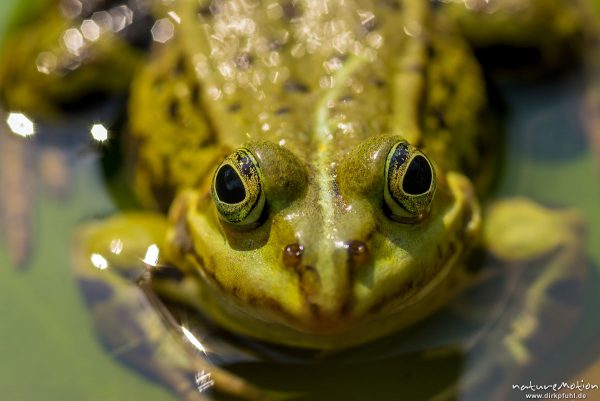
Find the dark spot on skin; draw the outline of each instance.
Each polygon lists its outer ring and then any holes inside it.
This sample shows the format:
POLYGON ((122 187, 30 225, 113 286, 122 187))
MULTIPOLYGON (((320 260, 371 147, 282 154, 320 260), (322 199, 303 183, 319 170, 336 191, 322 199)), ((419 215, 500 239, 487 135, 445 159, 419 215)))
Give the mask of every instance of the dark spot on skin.
POLYGON ((209 18, 213 16, 213 15, 210 9, 210 6, 206 5, 202 5, 204 6, 200 6, 197 10, 197 14, 200 15, 205 18, 209 18))
POLYGON ((456 250, 456 245, 454 241, 454 239, 453 239, 449 242, 448 247, 448 255, 447 259, 448 259, 453 255, 455 254, 456 250))
POLYGON ((243 70, 247 70, 253 62, 254 58, 251 54, 247 53, 242 53, 235 57, 234 62, 237 68, 243 70))
POLYGON ((435 119, 437 123, 439 128, 443 129, 448 128, 448 125, 445 119, 444 113, 441 111, 437 109, 432 109, 432 114, 435 119))
POLYGON ((223 10, 224 1, 222 0, 214 0, 209 2, 211 3, 207 6, 202 7, 198 10, 199 14, 200 14, 207 17, 212 17, 222 12, 223 10), (209 10, 204 10, 207 9, 209 10))
POLYGON ((382 88, 386 86, 386 82, 383 79, 376 77, 370 79, 370 82, 374 84, 377 88, 382 88))
POLYGON ((417 73, 419 74, 423 74, 424 72, 425 66, 420 63, 416 63, 412 64, 408 64, 408 65, 404 67, 404 71, 409 72, 417 73))
POLYGON ((379 312, 382 308, 388 301, 388 297, 385 297, 371 307, 369 310, 369 312, 375 314, 379 312))
POLYGON ((431 281, 431 274, 424 276, 417 280, 413 280, 409 281, 396 292, 382 298, 375 304, 369 309, 370 312, 377 313, 386 305, 393 302, 398 299, 406 298, 410 296, 415 293, 415 289, 423 287, 423 283, 431 281))
POLYGON ((296 268, 300 265, 304 248, 303 246, 297 243, 292 244, 288 245, 284 248, 282 257, 282 261, 285 266, 289 268, 296 268))
POLYGON ((84 278, 79 280, 79 284, 84 295, 85 300, 88 307, 90 307, 97 303, 101 303, 107 301, 112 297, 113 291, 111 287, 107 284, 103 282, 98 280, 93 280, 84 278))
POLYGON ((302 11, 296 1, 288 0, 280 3, 281 6, 283 11, 283 16, 286 20, 290 21, 301 16, 302 15, 302 11))
POLYGON ((279 51, 282 49, 283 45, 279 40, 275 39, 271 39, 268 44, 268 46, 269 50, 274 51, 279 51))
POLYGON ((152 271, 152 278, 169 280, 173 280, 179 282, 183 280, 184 276, 182 272, 178 269, 172 266, 162 266, 152 271))
POLYGON ((287 315, 285 316, 291 317, 289 313, 285 310, 279 302, 272 298, 268 297, 262 299, 262 304, 267 308, 273 311, 275 311, 282 315, 287 315))
POLYGON ((345 95, 339 98, 339 102, 345 103, 349 102, 353 100, 353 96, 351 95, 345 95))
POLYGON ((152 86, 153 90, 157 91, 157 92, 161 91, 164 85, 165 80, 164 79, 162 76, 160 76, 153 81, 152 86))
POLYGON ((192 102, 192 103, 197 104, 199 103, 200 86, 196 83, 194 83, 191 87, 191 91, 190 98, 192 102))
POLYGON ((284 87, 286 91, 293 92, 307 93, 310 91, 309 90, 308 86, 301 82, 296 80, 290 79, 285 83, 284 87))
POLYGON ((575 306, 579 304, 583 291, 582 281, 574 278, 568 278, 554 283, 548 288, 547 293, 549 297, 558 302, 571 306, 575 306))
POLYGON ((363 265, 368 262, 369 258, 369 251, 367 246, 364 242, 356 240, 352 240, 347 243, 347 251, 349 259, 354 267, 363 265))
POLYGON ((362 23, 361 26, 365 32, 366 34, 375 30, 378 24, 376 18, 373 17, 362 23))
POLYGON ((173 70, 173 74, 176 76, 181 75, 185 72, 186 68, 186 62, 184 57, 183 56, 179 56, 173 70))
POLYGON ((292 110, 288 107, 281 107, 275 111, 275 114, 278 115, 283 115, 288 113, 292 110))
POLYGON ((320 310, 318 305, 313 301, 313 296, 319 285, 319 276, 317 271, 314 266, 308 265, 301 265, 295 269, 298 273, 300 285, 300 289, 308 305, 310 311, 313 316, 318 317, 320 314, 320 310))
POLYGON ((177 119, 179 114, 180 109, 180 105, 178 101, 174 99, 169 102, 168 111, 169 117, 172 121, 173 120, 177 119))
POLYGON ((310 311, 313 316, 319 316, 320 314, 320 310, 318 305, 313 303, 310 303, 309 306, 310 311))
POLYGON ((402 8, 402 6, 398 0, 380 0, 380 4, 385 7, 390 9, 394 11, 400 11, 402 8))
POLYGON ((234 296, 239 297, 240 289, 238 286, 234 286, 231 288, 231 292, 234 296))
POLYGON ((340 309, 340 316, 347 316, 350 312, 354 303, 352 299, 347 299, 349 300, 346 300, 340 309))
POLYGON ((435 58, 436 54, 436 50, 434 46, 430 44, 427 47, 427 54, 429 59, 435 58))
POLYGON ((242 107, 240 103, 234 103, 229 106, 228 111, 233 113, 239 111, 241 108, 242 107))
POLYGON ((204 257, 197 253, 196 249, 192 247, 189 254, 192 256, 197 266, 200 266, 206 274, 212 278, 219 287, 221 287, 221 283, 216 279, 214 268, 214 260, 211 259, 212 264, 208 265, 206 263, 204 257))

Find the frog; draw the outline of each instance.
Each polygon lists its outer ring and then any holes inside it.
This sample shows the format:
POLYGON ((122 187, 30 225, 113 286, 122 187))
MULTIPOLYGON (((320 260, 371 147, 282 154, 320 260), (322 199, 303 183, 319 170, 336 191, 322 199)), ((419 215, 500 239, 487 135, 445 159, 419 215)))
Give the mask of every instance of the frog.
MULTIPOLYGON (((86 225, 76 235, 72 265, 105 342, 120 350, 144 349, 133 363, 161 379, 185 400, 205 399, 205 385, 244 399, 268 399, 275 396, 211 363, 211 347, 228 347, 217 339, 199 340, 168 306, 180 304, 211 325, 263 344, 333 353, 370 343, 410 328, 442 309, 463 291, 482 282, 481 266, 473 268, 473 257, 482 247, 503 263, 504 271, 535 270, 536 277, 502 336, 500 366, 526 366, 536 359, 528 344, 547 333, 548 326, 541 317, 559 313, 572 322, 579 311, 554 293, 566 287, 576 299, 582 296, 583 221, 575 211, 551 209, 524 199, 505 199, 481 209, 497 167, 492 155, 498 139, 489 112, 483 73, 465 37, 478 37, 465 7, 409 0, 361 1, 176 1, 149 3, 155 19, 151 31, 154 41, 148 60, 141 61, 109 30, 108 40, 118 42, 117 50, 107 47, 101 34, 95 41, 84 37, 83 24, 98 23, 91 11, 75 13, 73 29, 63 23, 57 33, 79 28, 82 48, 72 73, 40 72, 42 78, 11 83, 3 78, 2 100, 12 107, 27 111, 57 112, 55 98, 70 100, 82 88, 122 90, 131 79, 125 146, 130 149, 126 172, 144 210, 129 211, 86 225), (39 97, 22 88, 40 86, 39 97)), ((562 2, 531 1, 530 7, 545 19, 549 10, 557 22, 549 31, 567 43, 577 43, 579 12, 554 7, 562 2)), ((541 53, 545 64, 562 61, 536 32, 526 36, 541 53)), ((86 2, 63 1, 63 10, 86 2)), ((510 13, 515 2, 498 2, 510 13)), ((553 341, 567 337, 566 327, 553 341)), ((511 42, 510 31, 499 40, 511 42)), ((494 366, 481 370, 491 375, 494 366)), ((521 24, 537 25, 526 18, 521 24)))

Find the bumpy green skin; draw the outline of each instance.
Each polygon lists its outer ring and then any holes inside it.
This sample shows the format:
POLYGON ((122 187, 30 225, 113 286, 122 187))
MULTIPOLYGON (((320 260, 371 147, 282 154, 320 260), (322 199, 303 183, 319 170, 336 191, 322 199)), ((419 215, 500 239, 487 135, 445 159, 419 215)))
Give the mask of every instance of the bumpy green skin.
MULTIPOLYGON (((156 50, 156 60, 135 83, 130 111, 134 135, 141 143, 136 173, 136 186, 171 187, 176 197, 170 211, 169 256, 175 265, 200 277, 197 298, 204 312, 229 329, 268 341, 311 348, 342 348, 363 343, 410 325, 438 309, 473 278, 463 269, 465 257, 477 242, 481 223, 475 188, 483 191, 492 175, 484 161, 495 136, 489 124, 481 72, 468 47, 441 10, 431 11, 426 2, 408 0, 400 2, 367 2, 320 9, 309 1, 255 6, 238 1, 198 14, 198 4, 183 0, 173 7, 182 20, 173 39, 156 50), (437 188, 425 218, 417 224, 400 223, 388 213, 384 192, 387 154, 402 139, 423 150, 435 166, 437 188), (260 224, 249 227, 232 226, 217 212, 211 192, 214 172, 221 158, 243 146, 255 155, 264 181, 265 211, 260 224), (356 259, 349 245, 363 243, 369 253, 356 259), (303 250, 290 256, 289 247, 303 250)), ((146 189, 144 199, 150 203, 161 203, 146 189)))
POLYGON ((190 182, 177 182, 178 174, 186 174, 183 180, 194 179, 193 187, 178 197, 171 213, 172 260, 181 268, 201 273, 201 295, 206 313, 228 328, 266 340, 307 347, 328 348, 345 347, 377 338, 421 319, 446 302, 465 280, 459 264, 478 236, 479 211, 471 183, 460 173, 481 165, 475 141, 485 121, 485 96, 480 72, 467 47, 441 15, 431 14, 423 2, 405 2, 400 9, 381 3, 365 4, 377 23, 373 28, 363 23, 355 10, 361 6, 332 7, 328 14, 321 14, 308 3, 296 4, 297 22, 291 22, 285 14, 270 16, 269 7, 246 8, 240 3, 193 23, 198 6, 184 1, 175 8, 182 21, 174 39, 158 51, 158 64, 177 50, 182 63, 172 63, 151 81, 138 81, 134 88, 132 103, 161 99, 171 92, 169 101, 161 101, 154 114, 143 109, 131 108, 132 125, 142 124, 142 119, 159 118, 172 124, 203 118, 209 131, 179 130, 177 140, 157 129, 132 131, 141 141, 177 141, 198 136, 232 151, 243 145, 255 154, 265 181, 266 210, 262 224, 252 228, 231 226, 217 213, 211 193, 214 161, 182 170, 179 161, 199 148, 141 147, 138 179, 147 173, 144 165, 153 163, 152 177, 166 176, 174 188, 190 187, 190 182), (418 224, 402 224, 390 218, 385 209, 383 177, 388 153, 402 137, 423 149, 438 169, 437 191, 427 219, 418 224), (303 187, 292 186, 279 175, 271 176, 270 170, 287 158, 288 170, 301 172, 303 187), (366 244, 369 256, 357 267, 347 249, 352 240, 366 244), (302 260, 292 267, 284 264, 284 251, 290 243, 303 246, 302 260), (356 191, 349 182, 371 177, 372 194, 356 191), (313 26, 318 39, 314 44, 301 36, 300 25, 313 26), (252 22, 252 34, 230 28, 248 17, 252 22), (335 49, 325 37, 344 33, 348 39, 335 49), (399 25, 415 28, 414 36, 399 33, 399 25), (167 77, 176 81, 161 92, 159 83, 167 77), (192 116, 183 111, 195 101, 199 105, 192 116), (355 153, 373 147, 380 151, 375 153, 355 153), (275 45, 271 42, 287 36, 287 42, 275 45), (152 97, 145 91, 153 87, 157 90, 152 97), (174 117, 170 105, 182 112, 174 117), (189 84, 176 90, 179 81, 189 84), (331 25, 331 33, 322 30, 331 25))
MULTIPOLYGON (((423 0, 344 2, 344 6, 306 1, 253 3, 245 1, 216 3, 179 0, 167 9, 178 16, 174 38, 161 45, 156 43, 150 59, 132 83, 128 140, 136 152, 132 162, 135 190, 147 207, 169 212, 169 225, 163 257, 197 282, 197 290, 185 293, 189 302, 228 329, 268 341, 309 348, 338 349, 366 342, 413 324, 441 307, 473 278, 464 267, 469 252, 478 242, 482 222, 475 189, 483 190, 491 175, 484 161, 493 136, 487 119, 487 105, 481 72, 466 43, 440 9, 431 10, 423 0), (388 155, 395 145, 404 140, 425 153, 435 169, 435 194, 419 219, 407 223, 391 216, 385 194, 388 155), (255 225, 233 225, 220 215, 211 196, 214 172, 227 155, 242 147, 252 153, 257 163, 266 205, 255 225)), ((48 81, 47 93, 58 89, 48 81)))

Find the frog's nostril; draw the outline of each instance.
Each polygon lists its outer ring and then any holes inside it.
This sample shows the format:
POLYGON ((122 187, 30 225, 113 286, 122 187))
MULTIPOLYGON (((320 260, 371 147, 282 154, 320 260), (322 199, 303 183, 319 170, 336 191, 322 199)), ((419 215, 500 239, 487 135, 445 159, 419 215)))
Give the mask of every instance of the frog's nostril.
POLYGON ((288 245, 284 248, 283 255, 283 263, 286 267, 295 268, 300 265, 304 248, 301 244, 295 243, 288 245))
POLYGON ((363 241, 353 240, 346 243, 349 260, 354 266, 359 266, 364 264, 368 262, 369 258, 369 251, 367 246, 363 241))

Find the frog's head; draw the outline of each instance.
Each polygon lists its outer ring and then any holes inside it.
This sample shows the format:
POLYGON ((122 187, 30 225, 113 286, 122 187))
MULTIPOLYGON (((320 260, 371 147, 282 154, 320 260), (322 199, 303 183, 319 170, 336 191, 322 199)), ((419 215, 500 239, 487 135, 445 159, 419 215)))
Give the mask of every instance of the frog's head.
POLYGON ((458 173, 443 174, 425 154, 398 136, 382 135, 364 141, 333 163, 323 155, 311 155, 315 163, 306 161, 283 147, 267 142, 250 143, 232 153, 216 167, 213 177, 199 191, 182 196, 172 211, 174 249, 200 276, 202 301, 210 315, 228 328, 266 340, 300 346, 323 348, 345 347, 374 339, 422 318, 444 303, 457 285, 459 263, 479 229, 479 212, 470 182, 458 173))

